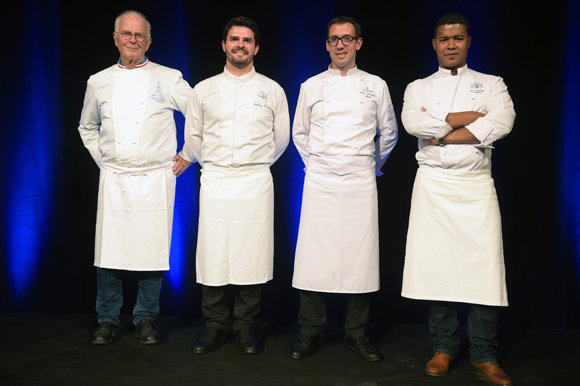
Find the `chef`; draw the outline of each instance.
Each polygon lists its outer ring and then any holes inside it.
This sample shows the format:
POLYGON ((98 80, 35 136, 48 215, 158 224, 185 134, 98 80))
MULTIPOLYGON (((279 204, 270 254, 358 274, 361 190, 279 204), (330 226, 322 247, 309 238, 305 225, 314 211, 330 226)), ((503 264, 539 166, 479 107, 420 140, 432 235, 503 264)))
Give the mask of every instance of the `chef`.
POLYGON ((97 269, 97 309, 99 326, 92 337, 92 344, 109 344, 117 331, 122 300, 122 271, 140 271, 138 296, 133 313, 133 322, 136 327, 135 333, 142 344, 157 344, 160 337, 151 324, 159 310, 159 295, 164 271, 169 269, 169 261, 176 178, 190 166, 191 156, 182 151, 177 155, 176 127, 173 116, 174 109, 185 113, 191 89, 179 71, 150 62, 145 55, 151 43, 151 27, 144 15, 135 11, 125 11, 116 18, 113 37, 120 54, 119 62, 89 78, 80 122, 79 131, 84 144, 99 167, 100 173, 95 248, 95 265, 97 269))
POLYGON ((495 335, 497 330, 498 306, 508 306, 505 278, 499 205, 491 173, 491 151, 493 142, 502 138, 511 131, 515 117, 513 104, 502 78, 475 72, 465 64, 471 40, 468 21, 460 14, 447 14, 436 23, 435 36, 432 42, 439 64, 439 70, 429 77, 412 82, 405 91, 402 121, 408 133, 419 138, 419 150, 416 155, 419 165, 413 191, 404 269, 402 297, 429 300, 429 323, 435 353, 426 367, 426 375, 439 376, 447 373, 459 350, 458 323, 455 302, 469 303, 468 332, 472 367, 492 385, 512 385, 511 380, 497 364, 495 335))
POLYGON ((299 311, 300 335, 289 351, 289 357, 293 359, 307 358, 317 349, 326 320, 325 292, 347 294, 347 307, 345 347, 367 361, 380 361, 383 355, 370 344, 364 333, 364 326, 368 323, 369 305, 369 293, 379 290, 379 256, 377 191, 375 178, 395 145, 398 137, 396 118, 387 85, 382 79, 358 69, 355 63, 356 54, 362 45, 360 25, 351 17, 342 16, 334 19, 328 24, 326 47, 330 54, 331 62, 328 70, 307 80, 301 87, 293 127, 293 139, 305 165, 305 177, 301 215, 294 267, 293 287, 301 290, 301 302, 299 311))
POLYGON ((259 49, 259 29, 255 22, 246 17, 235 17, 226 24, 223 33, 222 48, 226 55, 226 64, 222 73, 199 83, 194 89, 186 117, 185 141, 202 167, 200 186, 200 207, 196 262, 196 281, 202 284, 202 310, 206 319, 206 329, 193 348, 194 354, 205 354, 216 349, 224 342, 230 314, 227 295, 228 284, 233 284, 237 292, 233 316, 236 347, 244 354, 258 354, 258 343, 254 336, 254 318, 260 310, 260 298, 262 285, 273 278, 273 182, 269 167, 281 156, 289 141, 289 116, 285 93, 277 83, 255 71, 253 60, 259 49))

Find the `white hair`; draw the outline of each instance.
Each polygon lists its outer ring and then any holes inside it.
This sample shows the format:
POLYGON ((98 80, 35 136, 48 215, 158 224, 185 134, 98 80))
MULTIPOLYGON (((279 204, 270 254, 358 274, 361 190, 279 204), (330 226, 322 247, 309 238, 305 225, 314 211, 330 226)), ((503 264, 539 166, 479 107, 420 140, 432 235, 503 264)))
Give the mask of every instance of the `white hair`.
POLYGON ((145 15, 137 11, 133 10, 127 10, 118 15, 114 23, 114 32, 120 32, 118 31, 120 20, 122 17, 127 15, 132 14, 142 17, 145 21, 147 25, 147 32, 148 38, 151 38, 151 25, 145 16, 145 15))

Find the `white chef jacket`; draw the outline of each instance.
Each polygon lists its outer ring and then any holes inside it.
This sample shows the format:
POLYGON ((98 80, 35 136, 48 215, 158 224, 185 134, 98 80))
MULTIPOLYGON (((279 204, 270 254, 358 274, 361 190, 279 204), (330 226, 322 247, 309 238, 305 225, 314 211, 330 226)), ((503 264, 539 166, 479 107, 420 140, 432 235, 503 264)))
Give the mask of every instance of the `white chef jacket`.
POLYGON ((457 76, 452 76, 450 71, 440 67, 437 72, 427 78, 414 81, 407 87, 404 97, 404 104, 401 118, 406 131, 410 134, 419 138, 419 150, 416 155, 419 165, 426 165, 448 169, 463 170, 491 170, 491 151, 493 142, 504 137, 511 131, 515 117, 513 104, 502 78, 484 74, 471 70, 466 66, 459 69, 457 76), (453 130, 444 120, 450 112, 477 111, 487 115, 478 119, 465 127, 482 143, 478 144, 452 144, 441 147, 431 146, 427 140, 433 138, 442 138, 453 130), (422 106, 427 111, 421 111, 422 106))
POLYGON ((203 81, 195 86, 188 106, 185 129, 186 151, 203 166, 200 187, 200 211, 196 260, 197 283, 213 286, 232 284, 246 285, 263 283, 273 278, 273 186, 269 166, 279 158, 287 146, 289 139, 289 117, 286 97, 282 88, 274 81, 258 73, 253 69, 247 74, 237 78, 225 69, 223 73, 203 81))
POLYGON ((341 76, 340 70, 330 69, 307 80, 301 87, 293 128, 293 139, 306 167, 300 226, 296 250, 293 286, 299 289, 323 292, 354 293, 364 293, 379 290, 379 259, 377 198, 375 174, 380 175, 380 169, 395 145, 398 137, 396 118, 386 83, 378 77, 355 68, 348 71, 345 77, 341 76))
POLYGON ((361 170, 376 168, 377 175, 398 140, 398 131, 396 119, 388 88, 384 80, 356 68, 348 70, 346 77, 342 77, 339 71, 330 68, 326 71, 307 80, 301 87, 293 128, 293 139, 306 167, 313 157, 326 170, 342 175, 361 170), (375 142, 375 135, 379 136, 375 142))
POLYGON ((430 77, 412 82, 406 89, 402 118, 406 131, 419 138, 419 150, 416 155, 419 165, 412 198, 403 281, 402 296, 417 299, 453 301, 500 306, 507 306, 507 298, 499 206, 491 174, 491 146, 494 141, 503 137, 511 131, 515 116, 512 102, 502 78, 479 73, 463 66, 454 77, 449 71, 441 68, 430 77), (449 144, 441 147, 430 145, 426 139, 445 137, 452 129, 444 120, 449 112, 478 111, 487 115, 466 126, 481 143, 477 144, 449 144))
MULTIPOLYGON (((99 267, 132 270, 169 270, 169 250, 171 235, 175 189, 175 178, 172 173, 173 159, 177 150, 176 129, 173 114, 176 109, 185 113, 191 89, 179 71, 150 62, 146 60, 134 69, 127 69, 119 63, 91 76, 88 81, 79 129, 84 144, 101 170, 99 193, 95 255, 95 265, 99 267)), ((180 155, 188 161, 193 161, 183 150, 180 155)))
POLYGON ((224 68, 223 73, 205 80, 196 85, 193 91, 186 116, 185 136, 186 150, 202 166, 206 163, 222 167, 238 167, 244 165, 272 165, 283 153, 289 141, 289 117, 286 96, 283 89, 274 81, 256 72, 254 67, 249 73, 239 77, 233 75, 224 68))

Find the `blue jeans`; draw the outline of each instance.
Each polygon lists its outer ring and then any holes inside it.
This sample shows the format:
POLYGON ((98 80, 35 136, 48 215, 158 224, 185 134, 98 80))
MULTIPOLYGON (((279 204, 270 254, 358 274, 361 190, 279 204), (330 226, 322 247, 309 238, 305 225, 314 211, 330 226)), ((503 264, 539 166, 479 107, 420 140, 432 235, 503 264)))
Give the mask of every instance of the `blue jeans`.
MULTIPOLYGON (((120 310, 123 303, 122 288, 122 270, 109 269, 97 267, 97 291, 96 310, 98 315, 97 319, 99 323, 104 322, 111 322, 118 325, 120 310)), ((137 325, 141 319, 148 319, 153 321, 159 312, 159 296, 161 288, 163 275, 164 271, 139 271, 138 294, 133 313, 134 318, 133 323, 137 325)))
MULTIPOLYGON (((497 360, 496 351, 498 344, 496 338, 499 309, 496 307, 474 304, 470 304, 468 315, 467 334, 471 344, 469 351, 472 361, 477 364, 497 360)), ((434 351, 448 354, 454 357, 458 355, 460 342, 457 332, 459 325, 455 303, 451 302, 429 301, 429 328, 432 335, 432 342, 434 346, 434 351)))

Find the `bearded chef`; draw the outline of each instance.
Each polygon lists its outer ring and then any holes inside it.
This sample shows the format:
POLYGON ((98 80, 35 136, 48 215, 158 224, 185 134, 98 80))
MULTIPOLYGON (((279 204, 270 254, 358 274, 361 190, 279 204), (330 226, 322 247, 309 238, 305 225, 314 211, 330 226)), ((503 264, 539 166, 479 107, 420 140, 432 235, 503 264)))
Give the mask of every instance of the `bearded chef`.
POLYGON ((88 81, 79 129, 83 142, 100 169, 100 176, 95 247, 95 265, 97 269, 97 309, 99 326, 92 337, 92 344, 109 344, 117 332, 122 301, 122 271, 140 271, 138 296, 133 313, 133 322, 136 327, 135 333, 142 344, 157 344, 160 337, 151 324, 159 311, 159 295, 164 271, 169 269, 169 261, 176 178, 190 166, 191 157, 182 152, 177 155, 176 127, 173 116, 174 109, 185 113, 191 89, 179 71, 150 62, 145 55, 151 43, 151 27, 144 15, 135 11, 125 11, 116 18, 113 37, 121 55, 118 63, 90 77, 88 81))
POLYGON ((289 116, 285 93, 277 83, 255 71, 253 60, 259 49, 260 32, 256 23, 247 17, 235 17, 226 24, 223 33, 222 48, 226 55, 226 64, 222 73, 201 82, 194 88, 186 116, 185 141, 202 168, 200 187, 200 207, 196 262, 196 281, 202 284, 202 310, 206 320, 206 328, 201 338, 197 340, 193 348, 194 354, 207 354, 224 343, 230 314, 227 294, 228 284, 235 285, 236 295, 233 317, 236 347, 244 354, 258 354, 258 342, 254 336, 255 316, 259 313, 262 284, 273 279, 273 182, 269 167, 281 156, 289 141, 289 116))
POLYGON ((330 54, 331 63, 328 70, 307 80, 301 87, 293 127, 293 139, 305 165, 305 176, 300 224, 296 250, 293 280, 293 287, 301 290, 301 302, 299 311, 300 335, 288 353, 291 359, 305 359, 317 349, 326 320, 326 309, 324 293, 346 293, 348 310, 345 325, 345 347, 366 361, 380 361, 383 355, 365 338, 364 328, 368 321, 369 309, 369 293, 379 290, 379 256, 377 191, 375 178, 395 145, 398 137, 396 118, 387 85, 382 79, 358 69, 355 63, 356 54, 362 45, 360 25, 351 17, 342 16, 334 19, 328 24, 326 47, 330 54))
POLYGON ((511 131, 515 117, 513 104, 502 78, 475 72, 465 64, 471 40, 468 20, 460 14, 447 14, 436 23, 433 45, 439 64, 439 70, 429 77, 412 82, 406 89, 402 118, 406 131, 419 138, 419 150, 416 155, 419 165, 413 191, 404 269, 402 297, 429 300, 429 325, 435 352, 425 369, 426 375, 439 376, 447 373, 459 350, 458 323, 455 301, 470 304, 467 329, 470 342, 471 365, 491 385, 512 385, 511 380, 497 363, 496 351, 497 343, 496 336, 499 307, 508 306, 503 257, 501 223, 498 201, 491 173, 491 151, 493 142, 502 138, 511 131))

